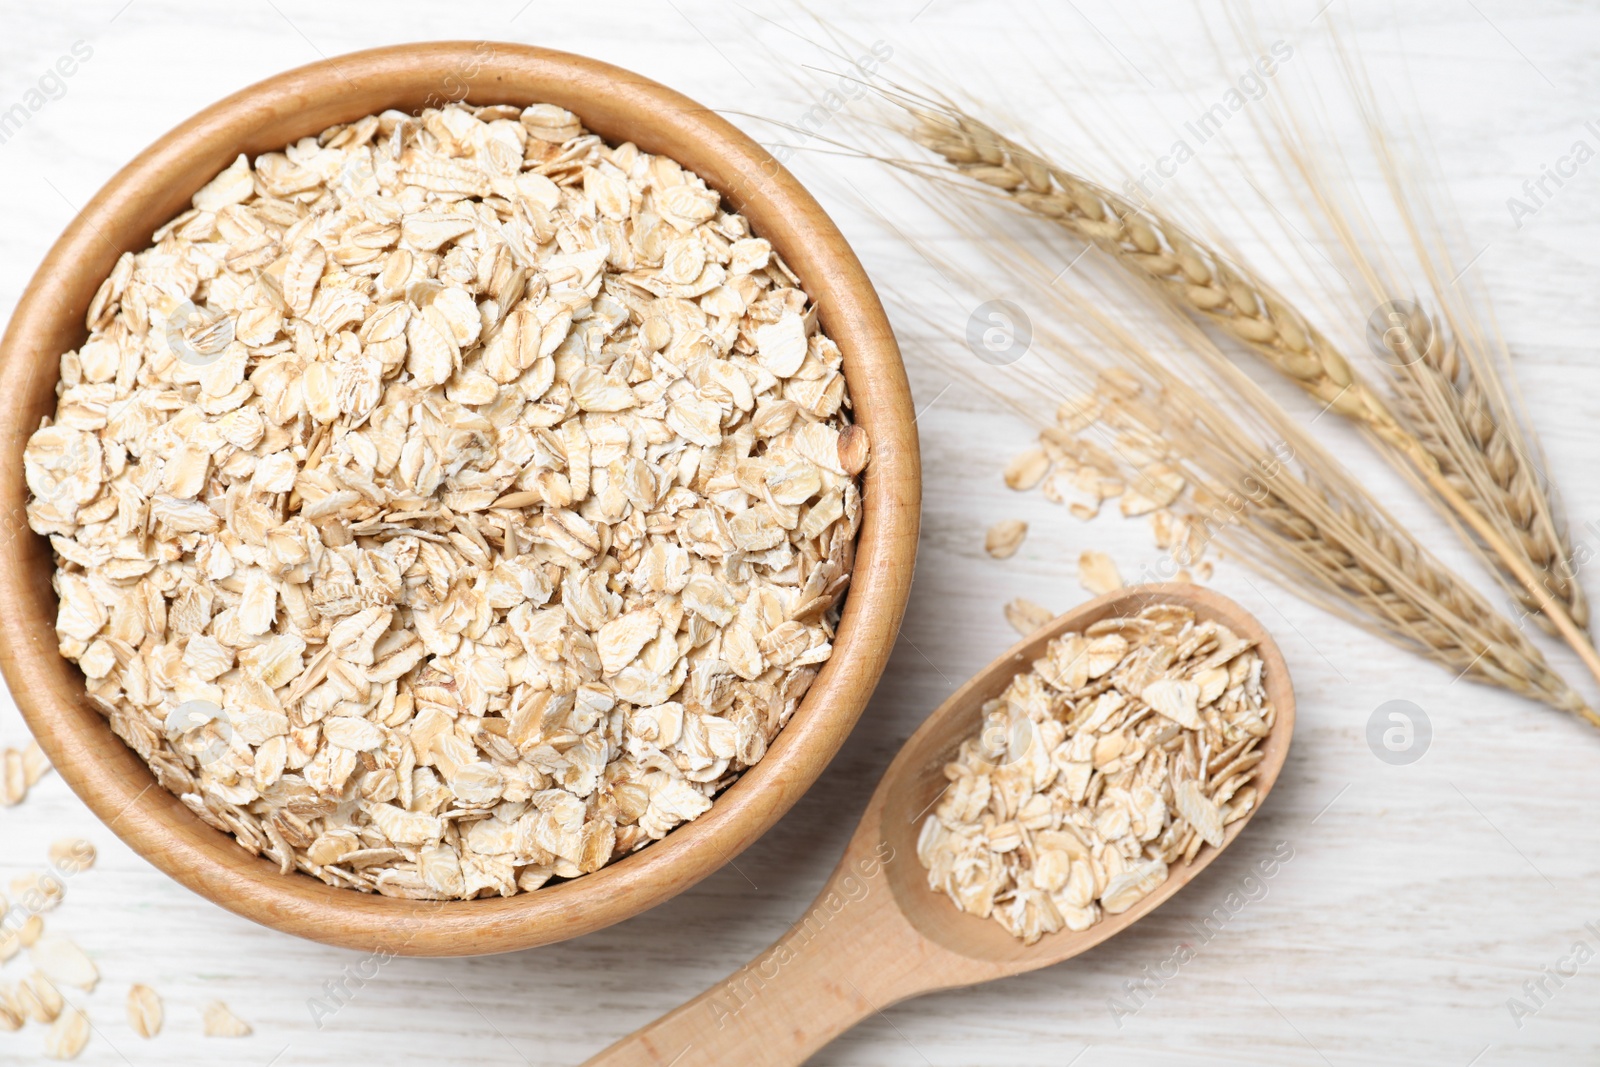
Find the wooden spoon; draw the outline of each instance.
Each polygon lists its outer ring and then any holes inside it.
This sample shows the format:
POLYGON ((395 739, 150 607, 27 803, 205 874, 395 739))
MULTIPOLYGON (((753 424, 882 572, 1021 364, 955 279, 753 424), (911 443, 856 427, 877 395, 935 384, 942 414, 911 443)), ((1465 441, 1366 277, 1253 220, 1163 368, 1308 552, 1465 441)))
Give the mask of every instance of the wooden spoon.
MULTIPOLYGON (((1042 655, 1049 640, 1106 618, 1134 614, 1152 602, 1176 603, 1256 643, 1276 718, 1254 781, 1258 810, 1285 762, 1294 723, 1294 694, 1284 659, 1268 633, 1241 607, 1217 593, 1189 584, 1143 585, 1099 597, 1058 618, 1009 650, 949 697, 910 738, 882 778, 839 864, 803 918, 769 948, 721 983, 593 1057, 588 1065, 736 1065, 740 1067, 795 1066, 866 1016, 915 995, 1008 977, 1067 960, 1122 932, 1185 886, 1221 852, 1205 846, 1192 862, 1174 864, 1166 882, 1121 915, 1108 915, 1084 932, 1059 931, 1027 947, 991 920, 960 912, 943 893, 930 890, 915 851, 920 826, 948 783, 941 771, 963 740, 978 730, 984 702, 1000 694, 1013 676, 1042 655)), ((1235 840, 1251 816, 1227 826, 1224 848, 1235 840)))

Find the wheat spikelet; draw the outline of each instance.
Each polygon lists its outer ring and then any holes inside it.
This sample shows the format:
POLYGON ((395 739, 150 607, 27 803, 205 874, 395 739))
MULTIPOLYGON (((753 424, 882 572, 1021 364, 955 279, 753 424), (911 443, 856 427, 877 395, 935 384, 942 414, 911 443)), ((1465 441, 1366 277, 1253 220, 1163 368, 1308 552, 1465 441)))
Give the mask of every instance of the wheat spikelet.
MULTIPOLYGON (((1438 468, 1440 478, 1471 505, 1580 629, 1588 626, 1587 598, 1575 577, 1573 550, 1553 486, 1543 472, 1537 440, 1507 383, 1513 380, 1503 340, 1494 328, 1492 306, 1484 294, 1464 295, 1462 278, 1471 263, 1458 268, 1450 262, 1449 201, 1418 133, 1398 139, 1391 134, 1392 101, 1381 101, 1362 60, 1335 26, 1331 31, 1338 65, 1395 208, 1394 216, 1381 225, 1369 210, 1370 198, 1358 195, 1343 153, 1325 148, 1335 137, 1314 108, 1309 115, 1274 98, 1267 107, 1269 125, 1258 133, 1313 229, 1342 249, 1363 283, 1361 296, 1379 305, 1368 327, 1368 341, 1389 366, 1397 411, 1438 468), (1419 273, 1426 286, 1428 306, 1399 298, 1413 287, 1404 277, 1419 273), (1408 239, 1415 263, 1401 269, 1396 256, 1402 237, 1408 239)), ((1558 629, 1491 541, 1471 526, 1461 531, 1527 613, 1546 630, 1558 629)))
MULTIPOLYGON (((1189 466, 1209 485, 1226 487, 1232 498, 1249 500, 1240 529, 1219 531, 1224 539, 1245 540, 1261 553, 1249 557, 1279 573, 1280 584, 1303 593, 1309 582, 1312 600, 1405 648, 1439 662, 1457 674, 1511 690, 1600 723, 1526 636, 1462 579, 1445 568, 1372 501, 1319 445, 1287 420, 1274 418, 1264 407, 1273 401, 1241 384, 1233 392, 1262 424, 1268 424, 1295 455, 1298 472, 1264 480, 1258 473, 1265 461, 1259 439, 1239 431, 1237 420, 1214 404, 1194 423, 1169 426, 1166 434, 1181 445, 1189 466)), ((1187 391, 1176 379, 1156 366, 1166 396, 1187 391)))
MULTIPOLYGON (((1500 687, 1600 724, 1600 718, 1547 662, 1536 645, 1471 586, 1432 556, 1311 436, 1187 319, 1164 320, 1179 344, 1196 358, 1179 373, 1104 313, 1102 303, 1053 284, 1052 272, 1025 248, 997 233, 966 231, 974 246, 984 248, 996 271, 1012 278, 1053 317, 1034 315, 1032 351, 1045 354, 1026 368, 1026 395, 1082 409, 1075 391, 1093 388, 1101 403, 1100 432, 1136 432, 1141 449, 1109 448, 1113 455, 1147 450, 1156 441, 1194 487, 1188 512, 1216 539, 1240 549, 1237 555, 1291 592, 1461 676, 1500 687), (1056 329, 1056 323, 1072 323, 1077 340, 1056 329), (1101 354, 1120 357, 1114 366, 1101 354)), ((977 374, 970 359, 950 360, 950 368, 1030 414, 1034 413, 997 385, 989 367, 977 374)), ((925 248, 922 254, 974 292, 985 291, 968 268, 925 248)), ((960 209, 936 202, 954 222, 960 209)))
MULTIPOLYGON (((1561 602, 1576 625, 1587 627, 1589 617, 1587 599, 1572 570, 1573 551, 1563 526, 1556 520, 1550 493, 1531 460, 1527 443, 1519 439, 1518 423, 1484 385, 1482 369, 1462 353, 1460 343, 1420 311, 1397 306, 1389 313, 1399 320, 1383 339, 1397 358, 1394 377, 1399 408, 1448 481, 1495 523, 1547 580, 1548 590, 1561 602)), ((1507 583, 1525 610, 1542 621, 1537 601, 1513 583, 1507 583)))
MULTIPOLYGON (((1431 555, 1364 490, 1321 445, 1187 322, 1174 327, 1189 351, 1197 355, 1215 389, 1208 394, 1158 359, 1123 330, 1110 326, 1091 303, 1051 288, 1046 294, 1077 322, 1092 323, 1097 342, 1118 354, 1148 382, 1151 399, 1121 400, 1119 409, 1174 446, 1172 457, 1212 500, 1197 513, 1222 541, 1244 542, 1242 556, 1292 591, 1406 649, 1444 665, 1454 673, 1517 692, 1600 725, 1600 721, 1520 630, 1470 586, 1431 555)), ((1074 351, 1058 340, 1049 351, 1074 351)))
POLYGON ((1273 290, 1256 280, 1246 278, 1223 259, 1177 227, 1104 188, 1048 164, 969 115, 953 110, 937 112, 922 110, 913 134, 915 140, 973 179, 1003 192, 1025 209, 1056 222, 1076 236, 1103 249, 1158 284, 1173 300, 1205 317, 1258 352, 1328 408, 1359 421, 1383 436, 1405 436, 1389 406, 1322 334, 1273 290))
MULTIPOLYGON (((1568 609, 1585 610, 1581 593, 1562 597, 1560 589, 1575 589, 1559 537, 1532 552, 1505 509, 1505 496, 1483 477, 1448 478, 1439 458, 1323 334, 1276 292, 1176 226, 1107 189, 1056 167, 954 106, 900 100, 917 119, 910 135, 956 170, 1000 194, 1028 212, 1053 221, 1153 283, 1174 305, 1213 323, 1252 348, 1325 406, 1356 421, 1387 447, 1390 459, 1410 465, 1440 506, 1464 524, 1468 541, 1557 630, 1599 680, 1600 653, 1568 609)), ((1454 454, 1459 471, 1482 474, 1482 466, 1460 451, 1454 454)))
MULTIPOLYGON (((1455 674, 1499 686, 1600 723, 1527 638, 1457 576, 1442 567, 1402 529, 1344 484, 1304 472, 1272 479, 1270 491, 1258 491, 1245 509, 1238 531, 1218 530, 1223 540, 1243 540, 1265 554, 1249 556, 1264 569, 1277 572, 1279 582, 1329 610, 1383 636, 1392 643, 1444 665, 1455 674)), ((1229 486, 1230 499, 1238 500, 1250 484, 1248 471, 1264 462, 1260 451, 1215 451, 1215 411, 1206 419, 1211 451, 1187 447, 1188 467, 1214 487, 1229 486)), ((1317 454, 1308 466, 1321 467, 1333 461, 1317 454)))

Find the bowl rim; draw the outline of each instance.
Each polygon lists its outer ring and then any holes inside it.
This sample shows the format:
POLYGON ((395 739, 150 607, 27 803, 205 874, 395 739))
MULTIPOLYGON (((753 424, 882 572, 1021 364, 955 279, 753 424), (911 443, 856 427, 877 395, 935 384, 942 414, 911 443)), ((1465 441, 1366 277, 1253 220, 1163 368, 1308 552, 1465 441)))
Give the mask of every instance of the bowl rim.
POLYGON ((863 710, 889 658, 909 594, 919 526, 920 471, 910 388, 886 314, 860 262, 821 206, 770 153, 715 112, 648 78, 588 57, 505 41, 441 41, 390 46, 328 58, 260 81, 210 106, 172 129, 114 175, 62 232, 27 286, 0 342, 0 429, 15 477, 0 480, 0 502, 10 519, 0 530, 0 614, 0 669, 28 725, 60 775, 114 833, 155 866, 193 891, 245 918, 300 937, 349 948, 415 956, 460 956, 512 951, 579 936, 630 918, 674 896, 730 861, 787 812, 829 763, 863 710), (706 180, 779 251, 814 300, 822 326, 841 348, 854 414, 871 442, 854 570, 832 655, 763 760, 720 794, 707 814, 598 872, 514 897, 442 902, 410 900, 335 888, 305 874, 288 875, 204 823, 157 783, 140 757, 115 736, 86 693, 81 675, 56 650, 50 545, 27 528, 21 451, 42 415, 53 414, 60 355, 83 342, 87 304, 121 253, 148 247, 153 230, 188 206, 190 195, 242 151, 253 155, 390 106, 412 110, 460 99, 472 104, 551 102, 567 108, 608 141, 630 140, 646 151, 667 154, 706 180))

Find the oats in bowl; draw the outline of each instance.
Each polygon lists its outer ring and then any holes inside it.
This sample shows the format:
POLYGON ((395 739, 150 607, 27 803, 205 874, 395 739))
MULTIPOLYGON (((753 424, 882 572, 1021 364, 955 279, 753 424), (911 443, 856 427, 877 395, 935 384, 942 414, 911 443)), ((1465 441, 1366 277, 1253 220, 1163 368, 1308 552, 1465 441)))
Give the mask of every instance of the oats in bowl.
POLYGON ((716 793, 761 757, 830 653, 836 602, 848 580, 860 510, 861 439, 850 427, 841 358, 791 271, 702 181, 670 160, 586 134, 568 111, 537 105, 383 112, 228 167, 143 252, 123 256, 88 310, 89 340, 62 357, 57 412, 25 448, 29 524, 55 547, 60 653, 77 663, 112 727, 199 817, 280 865, 340 886, 426 900, 506 895, 595 870, 706 811, 716 793))

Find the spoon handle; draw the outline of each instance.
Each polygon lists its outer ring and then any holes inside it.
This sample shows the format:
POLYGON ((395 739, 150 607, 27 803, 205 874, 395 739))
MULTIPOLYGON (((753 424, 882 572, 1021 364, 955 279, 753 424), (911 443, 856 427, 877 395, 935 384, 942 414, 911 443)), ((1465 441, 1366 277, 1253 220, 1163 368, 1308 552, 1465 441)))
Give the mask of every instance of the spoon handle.
POLYGON ((914 856, 897 856, 886 842, 862 849, 855 840, 805 915, 770 947, 715 986, 587 1060, 586 1067, 715 1067, 794 1067, 863 1018, 922 989, 917 966, 930 946, 909 926, 895 904, 885 871, 886 864, 916 862, 914 856))

